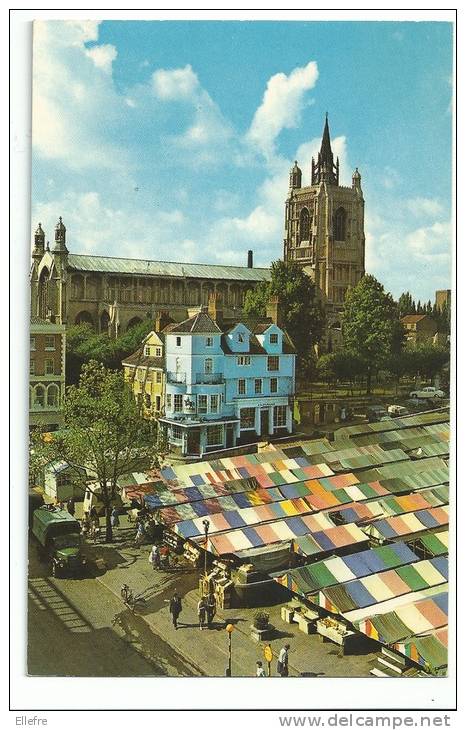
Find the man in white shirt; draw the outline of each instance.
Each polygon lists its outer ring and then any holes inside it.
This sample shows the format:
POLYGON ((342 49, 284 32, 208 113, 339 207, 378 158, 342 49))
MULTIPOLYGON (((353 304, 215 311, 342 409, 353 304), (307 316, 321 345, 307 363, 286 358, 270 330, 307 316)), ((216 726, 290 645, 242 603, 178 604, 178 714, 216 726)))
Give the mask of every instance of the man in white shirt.
POLYGON ((284 677, 288 677, 288 653, 290 648, 290 644, 286 644, 280 651, 277 664, 277 671, 280 676, 284 677))

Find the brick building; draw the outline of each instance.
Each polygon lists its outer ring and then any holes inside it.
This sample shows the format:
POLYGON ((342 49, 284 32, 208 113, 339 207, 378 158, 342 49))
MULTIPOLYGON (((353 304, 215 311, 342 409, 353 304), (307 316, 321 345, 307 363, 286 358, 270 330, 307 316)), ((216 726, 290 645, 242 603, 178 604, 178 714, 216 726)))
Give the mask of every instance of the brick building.
POLYGON ((65 384, 65 356, 66 338, 64 325, 54 323, 33 315, 30 322, 30 365, 29 388, 29 426, 45 426, 50 430, 55 430, 63 424, 62 407, 65 384))
POLYGON ((432 343, 437 332, 437 324, 432 318, 427 315, 417 314, 409 314, 400 319, 405 332, 406 340, 408 344, 432 343))

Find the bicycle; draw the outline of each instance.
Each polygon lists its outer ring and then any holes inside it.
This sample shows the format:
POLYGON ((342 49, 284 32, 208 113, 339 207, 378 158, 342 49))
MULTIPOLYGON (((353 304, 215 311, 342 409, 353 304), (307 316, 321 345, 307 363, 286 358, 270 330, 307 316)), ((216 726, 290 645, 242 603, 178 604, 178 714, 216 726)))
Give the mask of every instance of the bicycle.
POLYGON ((120 593, 122 599, 126 607, 130 609, 133 614, 135 613, 135 609, 145 605, 146 601, 144 600, 146 599, 141 596, 134 595, 134 593, 127 584, 123 584, 121 588, 120 593))

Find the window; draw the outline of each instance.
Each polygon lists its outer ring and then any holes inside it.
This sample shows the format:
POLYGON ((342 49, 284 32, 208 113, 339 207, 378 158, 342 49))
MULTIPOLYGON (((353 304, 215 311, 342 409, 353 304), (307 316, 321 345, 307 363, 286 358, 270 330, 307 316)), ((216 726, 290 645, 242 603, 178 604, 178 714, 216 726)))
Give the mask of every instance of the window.
POLYGON ((310 217, 309 212, 307 208, 302 208, 300 215, 300 225, 299 238, 300 242, 305 240, 306 242, 310 240, 310 217))
POLYGON ((238 332, 238 336, 237 338, 239 343, 244 343, 244 333, 240 332, 238 332))
POLYGON ((207 446, 216 446, 223 445, 223 425, 216 425, 207 428, 207 446))
POLYGON ((334 240, 339 241, 344 241, 346 233, 346 213, 343 207, 339 207, 335 213, 333 223, 333 232, 334 240))
POLYGON ((139 382, 143 382, 145 378, 145 370, 142 368, 138 368, 137 370, 136 377, 139 382))
POLYGON ((274 333, 270 334, 270 344, 278 344, 278 335, 277 333, 274 333))
POLYGON ((214 394, 210 396, 210 412, 213 413, 218 413, 219 409, 219 396, 216 394, 214 394))
POLYGON ((278 391, 278 379, 276 378, 271 378, 270 381, 270 393, 277 393, 278 391))
POLYGON ((35 362, 32 358, 30 361, 30 375, 34 375, 35 373, 35 362))
POLYGON ((255 394, 261 394, 262 392, 262 380, 260 379, 255 379, 254 384, 254 390, 255 394))
POLYGON ((243 429, 255 429, 255 408, 245 408, 240 410, 240 427, 243 431, 243 429))
POLYGON ((55 349, 55 336, 51 335, 52 336, 46 336, 45 339, 45 350, 48 351, 54 351, 55 349))
POLYGON ((183 428, 177 425, 172 425, 171 433, 172 435, 172 439, 177 441, 181 441, 182 440, 183 432, 183 428))
POLYGON ((145 382, 147 383, 151 383, 153 378, 152 372, 148 370, 146 372, 145 382))
POLYGON ((34 405, 36 406, 43 407, 45 402, 45 391, 44 387, 40 385, 36 387, 34 405))
POLYGON ((251 360, 249 355, 245 356, 238 356, 237 359, 237 365, 240 366, 246 366, 250 365, 251 360))
POLYGON ((175 394, 174 397, 174 412, 180 412, 182 411, 183 403, 183 396, 180 394, 175 394))
POLYGON ((168 411, 171 411, 172 407, 172 398, 171 394, 167 394, 166 397, 166 406, 168 411))
POLYGON ((270 371, 278 371, 279 369, 279 357, 277 356, 269 356, 267 359, 267 370, 270 371))
POLYGON ((201 414, 206 414, 207 412, 207 395, 198 395, 198 413, 201 414))
POLYGON ((274 406, 274 427, 281 427, 286 426, 287 408, 285 404, 280 406, 274 406))
POLYGON ((54 363, 53 359, 46 359, 45 362, 45 374, 48 375, 53 375, 54 373, 54 363))
POLYGON ((36 338, 34 337, 30 337, 30 349, 31 351, 35 351, 36 347, 36 338))
POLYGON ((150 394, 145 394, 144 399, 144 404, 146 409, 150 409, 151 407, 151 399, 150 394))
POLYGON ((176 339, 176 346, 179 347, 181 346, 181 337, 177 336, 176 339))
POLYGON ((204 362, 204 373, 207 374, 211 374, 213 370, 213 362, 212 358, 206 358, 204 362))
POLYGON ((162 372, 160 371, 156 371, 156 381, 157 383, 161 383, 162 381, 162 372))
POLYGON ((155 356, 157 357, 161 357, 162 353, 162 348, 160 347, 156 347, 155 350, 155 356))
POLYGON ((206 337, 205 343, 206 347, 212 347, 213 345, 213 337, 206 337))
POLYGON ((238 394, 241 395, 245 395, 246 393, 246 380, 244 379, 239 379, 238 382, 238 394))
POLYGON ((59 398, 59 390, 57 385, 52 384, 48 387, 47 394, 47 405, 51 407, 57 407, 59 398))
POLYGON ((150 356, 150 346, 146 345, 144 348, 144 355, 146 356, 150 356))
POLYGON ((157 395, 156 397, 156 401, 155 408, 157 412, 160 412, 161 408, 161 399, 160 395, 157 395))

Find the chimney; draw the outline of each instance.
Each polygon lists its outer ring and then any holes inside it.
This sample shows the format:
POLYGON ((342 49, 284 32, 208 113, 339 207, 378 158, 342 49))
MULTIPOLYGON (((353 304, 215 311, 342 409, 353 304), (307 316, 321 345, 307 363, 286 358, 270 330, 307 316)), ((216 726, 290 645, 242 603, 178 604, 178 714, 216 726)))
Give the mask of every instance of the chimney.
POLYGON ((269 319, 280 328, 282 325, 282 315, 280 303, 278 296, 272 296, 268 301, 266 307, 266 314, 269 319))
POLYGON ((223 321, 223 312, 221 296, 220 292, 213 292, 209 295, 208 306, 208 314, 221 328, 223 321))
POLYGON ((173 321, 170 317, 167 310, 164 310, 156 312, 154 323, 154 329, 156 333, 160 333, 167 325, 173 321))
POLYGON ((247 267, 249 268, 253 268, 253 252, 252 250, 248 250, 247 261, 247 267))

